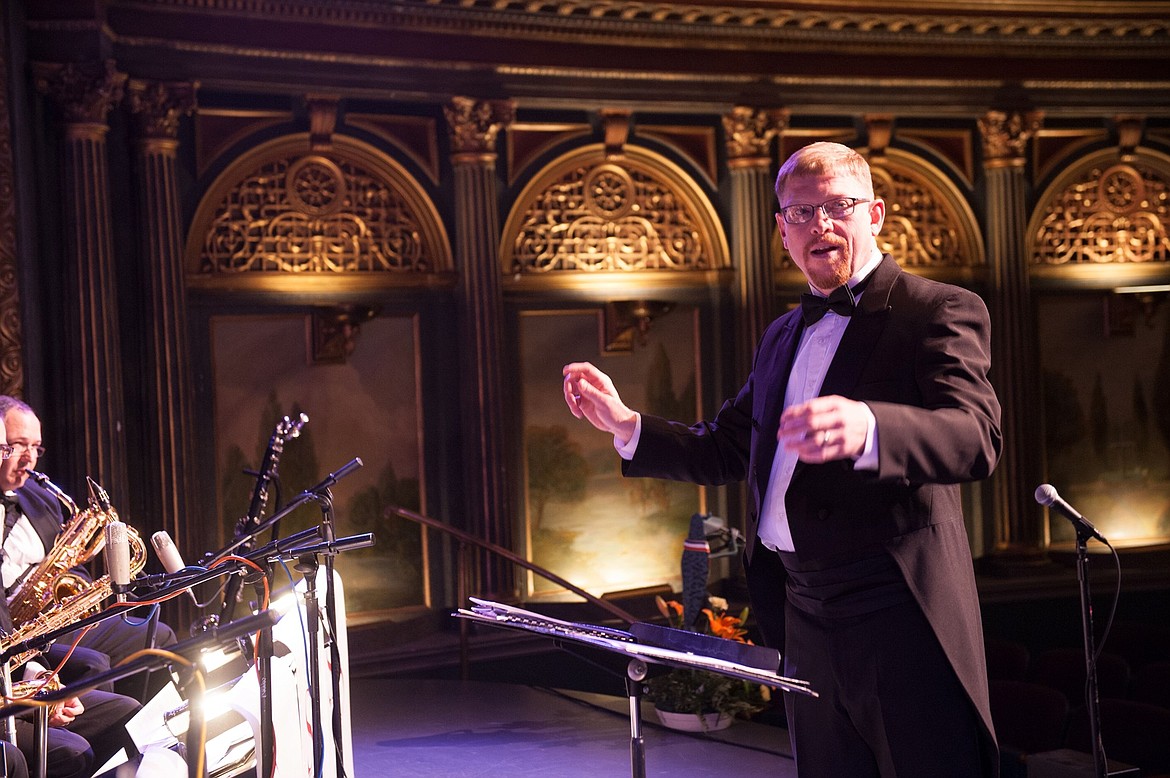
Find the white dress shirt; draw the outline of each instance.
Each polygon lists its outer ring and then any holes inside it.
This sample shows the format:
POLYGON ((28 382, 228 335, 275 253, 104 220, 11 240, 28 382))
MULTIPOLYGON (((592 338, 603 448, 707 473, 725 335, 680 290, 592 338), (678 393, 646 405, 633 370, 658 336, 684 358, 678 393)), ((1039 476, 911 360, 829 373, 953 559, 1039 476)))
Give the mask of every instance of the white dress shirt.
POLYGON ((5 590, 12 586, 30 567, 38 564, 45 558, 46 550, 40 537, 27 517, 22 514, 9 532, 4 532, 6 521, 6 507, 0 503, 0 579, 5 590))
MULTIPOLYGON (((818 395, 825 376, 849 321, 849 317, 843 317, 830 310, 817 322, 803 331, 785 392, 784 408, 807 401, 818 395)), ((760 514, 759 536, 764 545, 774 550, 795 551, 787 516, 784 498, 798 460, 796 454, 778 446, 760 514)), ((863 453, 854 463, 855 469, 876 470, 878 465, 876 420, 867 407, 868 429, 863 453)), ((636 417, 635 430, 629 441, 614 440, 615 449, 623 459, 632 459, 641 434, 641 414, 636 417)), ((877 266, 882 258, 880 251, 875 251, 869 262, 847 282, 852 287, 864 280, 877 266)))

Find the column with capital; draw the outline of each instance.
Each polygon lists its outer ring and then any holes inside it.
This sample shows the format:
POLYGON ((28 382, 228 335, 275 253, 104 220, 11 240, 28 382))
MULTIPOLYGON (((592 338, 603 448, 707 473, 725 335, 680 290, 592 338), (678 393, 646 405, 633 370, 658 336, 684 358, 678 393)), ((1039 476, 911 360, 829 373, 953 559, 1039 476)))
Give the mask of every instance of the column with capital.
MULTIPOLYGON (((502 298, 498 246, 500 241, 496 167, 496 141, 499 131, 513 121, 515 108, 511 101, 483 101, 457 96, 443 109, 449 126, 455 187, 455 258, 459 272, 458 296, 461 312, 461 403, 465 448, 464 482, 468 528, 487 540, 509 549, 512 545, 512 515, 509 497, 509 471, 504 442, 503 378, 501 367, 502 298)), ((514 568, 507 561, 490 557, 481 565, 479 586, 486 592, 504 594, 515 591, 514 568)))
POLYGON ((196 515, 190 474, 195 471, 192 434, 195 429, 183 265, 183 220, 176 171, 179 121, 195 109, 197 85, 188 82, 166 83, 130 79, 126 89, 127 105, 134 119, 136 158, 135 182, 143 223, 140 231, 142 287, 146 304, 140 319, 146 343, 144 371, 144 410, 148 417, 143 426, 146 449, 140 462, 151 474, 143 486, 142 513, 160 523, 181 548, 196 549, 207 544, 190 518, 196 515))
POLYGON ((17 191, 13 134, 10 119, 11 111, 9 94, 10 56, 6 36, 0 36, 0 191, 11 194, 0 202, 0 393, 21 396, 23 392, 26 368, 22 351, 24 333, 21 319, 22 305, 19 289, 20 273, 18 263, 17 191))
POLYGON ((122 98, 126 74, 118 72, 113 61, 32 64, 37 91, 48 96, 58 108, 62 131, 60 167, 63 228, 63 316, 64 418, 53 420, 54 427, 73 430, 73 483, 84 483, 83 475, 89 474, 106 488, 114 505, 125 504, 127 489, 126 437, 118 310, 107 151, 108 113, 122 98))
POLYGON ((993 378, 1003 406, 1002 429, 1005 450, 992 480, 994 528, 992 562, 1006 566, 1038 564, 1046 561, 1048 534, 1042 511, 1032 495, 1043 474, 1043 440, 1038 410, 1042 405, 1036 335, 1031 303, 1025 229, 1027 220, 1025 152, 1028 142, 1041 127, 1043 116, 1040 112, 1009 112, 993 110, 986 113, 979 121, 983 150, 987 200, 989 289, 989 304, 992 320, 993 378))
POLYGON ((752 353, 756 344, 773 317, 774 291, 771 250, 771 237, 776 227, 772 215, 776 209, 773 187, 770 149, 772 141, 787 124, 788 112, 781 109, 767 111, 738 105, 722 117, 730 180, 732 226, 730 232, 732 259, 736 272, 734 295, 736 310, 736 375, 746 376, 750 370, 752 353))

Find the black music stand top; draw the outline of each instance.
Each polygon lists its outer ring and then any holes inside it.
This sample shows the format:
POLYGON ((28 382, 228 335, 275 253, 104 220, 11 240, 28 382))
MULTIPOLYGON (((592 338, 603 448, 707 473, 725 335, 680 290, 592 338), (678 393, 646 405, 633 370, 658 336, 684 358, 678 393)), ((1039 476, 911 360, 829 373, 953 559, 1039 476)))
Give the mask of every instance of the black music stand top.
POLYGON ((699 669, 770 686, 789 692, 819 697, 808 682, 779 675, 780 654, 774 649, 744 644, 722 638, 647 624, 635 624, 630 631, 562 620, 492 601, 471 597, 471 608, 457 610, 453 615, 470 621, 545 635, 554 639, 565 639, 650 663, 688 669, 699 669))

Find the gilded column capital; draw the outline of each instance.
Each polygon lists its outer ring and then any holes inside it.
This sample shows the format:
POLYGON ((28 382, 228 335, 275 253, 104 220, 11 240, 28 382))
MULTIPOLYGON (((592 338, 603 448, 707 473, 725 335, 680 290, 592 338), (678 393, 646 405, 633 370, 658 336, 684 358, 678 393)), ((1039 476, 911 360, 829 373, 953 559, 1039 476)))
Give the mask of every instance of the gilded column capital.
POLYGON ((759 109, 746 106, 736 106, 728 113, 723 115, 722 122, 726 138, 725 142, 729 168, 767 166, 770 161, 769 149, 771 142, 788 124, 789 114, 788 109, 759 109))
POLYGON ((340 97, 335 94, 312 93, 305 96, 305 102, 308 114, 310 127, 310 151, 324 153, 332 150, 332 137, 336 129, 340 102, 340 97))
POLYGON ((459 162, 471 162, 496 158, 495 143, 500 130, 515 119, 515 102, 508 100, 481 101, 466 97, 456 96, 443 110, 449 126, 454 161, 459 162))
POLYGON ((108 112, 122 99, 127 74, 118 72, 114 60, 105 60, 104 62, 32 63, 34 83, 38 91, 52 98, 61 109, 67 124, 105 124, 108 112))
POLYGON ((1136 150, 1142 139, 1143 129, 1145 119, 1144 115, 1133 115, 1125 114, 1116 116, 1113 120, 1118 139, 1119 157, 1123 162, 1133 162, 1136 158, 1136 150))
POLYGON ((984 165, 989 168, 1000 167, 1023 167, 1025 160, 1025 152, 1028 141, 1042 127, 1044 115, 1041 111, 1011 112, 991 110, 978 120, 978 127, 983 141, 984 165))
POLYGON ((868 114, 864 117, 867 133, 868 156, 871 163, 883 159, 886 155, 886 151, 893 137, 894 121, 894 116, 890 114, 868 114))
POLYGON ((146 140, 156 139, 173 140, 177 138, 180 120, 194 111, 197 106, 196 97, 199 82, 167 82, 130 79, 126 86, 126 99, 128 108, 135 118, 139 137, 146 140))

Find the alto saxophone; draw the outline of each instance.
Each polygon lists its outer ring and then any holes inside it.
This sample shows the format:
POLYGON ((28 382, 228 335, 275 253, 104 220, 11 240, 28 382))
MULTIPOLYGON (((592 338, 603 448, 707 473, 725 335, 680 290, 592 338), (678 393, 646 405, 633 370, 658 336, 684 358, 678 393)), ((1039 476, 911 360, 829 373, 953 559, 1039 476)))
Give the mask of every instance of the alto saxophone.
MULTIPOLYGON (((12 702, 16 703, 28 701, 42 691, 49 692, 58 691, 64 686, 56 674, 48 671, 43 671, 34 677, 12 683, 10 692, 6 698, 6 702, 12 702)), ((51 717, 64 707, 65 701, 58 701, 48 705, 48 716, 51 717)))
MULTIPOLYGON (((9 600, 9 609, 14 624, 22 633, 24 625, 34 622, 40 623, 40 616, 63 611, 76 620, 96 610, 104 599, 112 594, 112 586, 108 574, 92 582, 73 572, 73 568, 88 563, 102 550, 105 540, 104 529, 109 522, 118 520, 118 514, 110 505, 108 496, 102 487, 88 477, 90 498, 87 509, 75 511, 46 556, 18 586, 9 600)), ((146 565, 146 548, 141 536, 132 527, 126 526, 131 553, 131 576, 138 575, 146 565)), ((58 488, 54 486, 47 489, 68 505, 73 502, 58 488)), ((43 485, 49 480, 38 472, 31 476, 43 485)), ((62 616, 57 616, 62 626, 69 622, 62 616)), ((35 634, 42 634, 49 630, 42 627, 35 634)))

